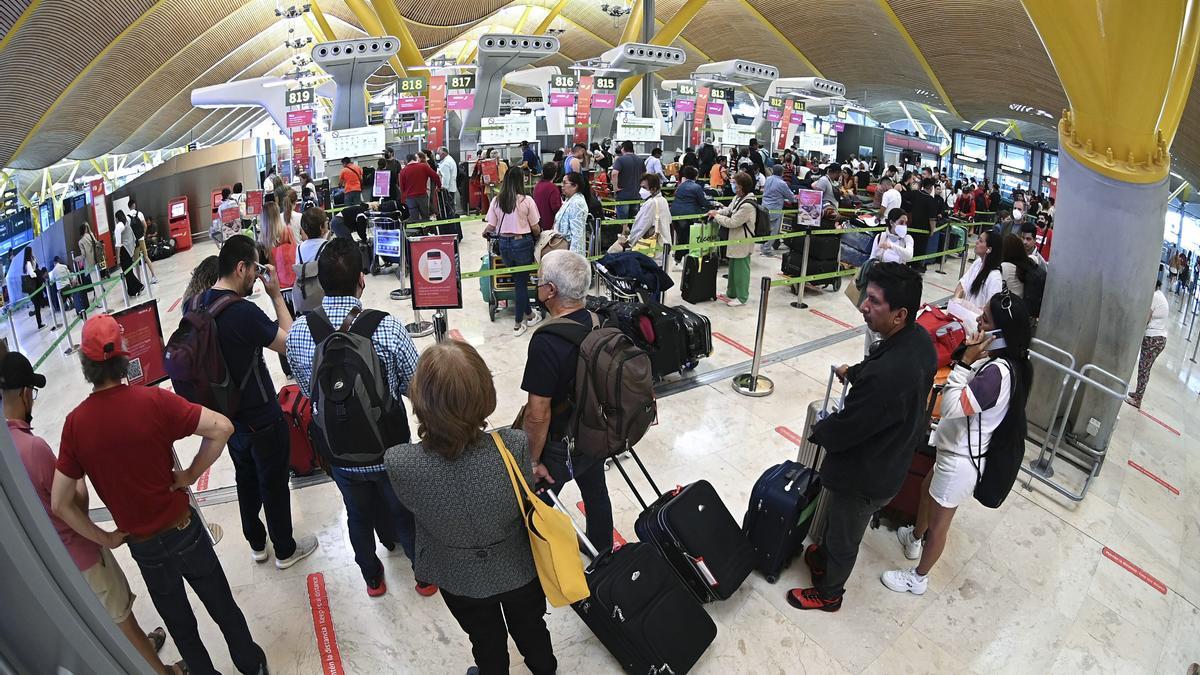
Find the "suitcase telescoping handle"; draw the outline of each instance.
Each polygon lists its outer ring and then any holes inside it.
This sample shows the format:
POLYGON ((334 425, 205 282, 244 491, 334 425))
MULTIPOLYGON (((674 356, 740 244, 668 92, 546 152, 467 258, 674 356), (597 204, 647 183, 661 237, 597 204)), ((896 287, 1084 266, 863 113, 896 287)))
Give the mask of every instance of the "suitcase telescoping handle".
POLYGON ((544 487, 544 493, 548 495, 556 508, 566 514, 577 534, 577 538, 582 542, 592 560, 594 560, 599 556, 599 552, 590 541, 573 516, 561 502, 555 492, 548 487, 544 487))
POLYGON ((844 408, 846 396, 848 391, 849 385, 848 381, 843 383, 839 402, 836 409, 830 409, 831 396, 838 366, 835 364, 831 364, 826 393, 824 399, 822 411, 827 414, 840 411, 844 408))
MULTIPOLYGON (((620 462, 617 455, 611 457, 614 464, 623 477, 643 509, 648 508, 648 505, 641 495, 640 492, 620 462)), ((653 480, 650 474, 642 461, 632 447, 628 447, 628 452, 635 461, 651 487, 655 494, 655 498, 661 497, 662 493, 653 480)))

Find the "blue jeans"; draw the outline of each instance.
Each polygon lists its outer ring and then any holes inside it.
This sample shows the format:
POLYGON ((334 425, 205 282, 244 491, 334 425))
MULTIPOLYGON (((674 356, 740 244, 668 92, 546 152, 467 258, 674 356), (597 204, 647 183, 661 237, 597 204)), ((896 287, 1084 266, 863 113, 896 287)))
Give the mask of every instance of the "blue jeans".
POLYGON ((264 551, 269 533, 277 560, 292 557, 296 547, 293 535, 290 507, 289 467, 290 447, 290 433, 281 413, 277 420, 257 428, 251 428, 238 423, 228 442, 229 454, 235 466, 235 477, 243 535, 255 551, 264 551), (265 511, 266 528, 259 517, 260 511, 265 511))
MULTIPOLYGON (((615 207, 616 219, 631 219, 635 217, 639 208, 639 204, 629 204, 627 205, 618 205, 615 207)), ((638 197, 622 197, 618 196, 616 201, 627 201, 638 197)))
POLYGON ((129 543, 130 552, 140 570, 148 592, 154 605, 191 672, 200 675, 209 675, 217 673, 199 634, 195 617, 183 584, 185 579, 222 632, 235 667, 243 674, 256 673, 266 660, 264 652, 253 640, 242 612, 235 602, 228 582, 209 538, 197 514, 193 510, 190 523, 182 530, 174 530, 145 541, 129 543))
MULTIPOLYGON (((510 267, 529 265, 534 263, 534 240, 531 234, 517 237, 500 237, 499 242, 499 253, 504 265, 510 267)), ((530 272, 513 272, 516 323, 521 323, 530 312, 528 293, 528 284, 530 272)))
MULTIPOLYGON (((770 213, 769 218, 771 234, 778 235, 781 231, 783 215, 782 213, 770 213)), ((772 250, 772 241, 766 241, 761 243, 760 247, 760 251, 765 254, 772 250)))
POLYGON ((374 534, 377 529, 388 541, 399 543, 410 561, 415 561, 415 524, 413 515, 399 500, 385 471, 367 473, 353 472, 334 466, 332 470, 332 478, 342 493, 347 512, 347 523, 351 544, 355 554, 355 560, 367 582, 376 583, 383 573, 382 565, 375 552, 375 541, 374 534))
POLYGON ((357 205, 362 204, 361 191, 346 191, 344 194, 346 206, 357 205))

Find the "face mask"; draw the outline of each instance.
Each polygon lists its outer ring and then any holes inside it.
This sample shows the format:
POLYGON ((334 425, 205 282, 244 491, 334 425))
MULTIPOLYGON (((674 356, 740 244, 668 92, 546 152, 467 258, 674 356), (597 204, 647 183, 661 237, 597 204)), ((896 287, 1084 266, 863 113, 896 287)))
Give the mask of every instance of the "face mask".
POLYGON ((640 197, 644 200, 650 198, 652 192, 646 188, 640 188, 639 193, 640 197))
POLYGON ((1023 212, 1019 209, 1014 209, 1012 213, 1014 219, 1018 220, 1022 218, 1023 212))
POLYGON ((902 239, 906 237, 907 231, 907 226, 902 224, 900 225, 895 225, 894 232, 896 236, 902 239))

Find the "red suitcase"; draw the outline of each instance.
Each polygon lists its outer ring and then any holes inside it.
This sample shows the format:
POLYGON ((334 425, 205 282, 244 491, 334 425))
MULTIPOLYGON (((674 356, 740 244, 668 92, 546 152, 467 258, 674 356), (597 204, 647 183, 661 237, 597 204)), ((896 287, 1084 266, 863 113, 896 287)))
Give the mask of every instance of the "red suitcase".
POLYGON ((293 384, 282 387, 279 392, 278 397, 290 434, 290 449, 289 466, 294 476, 307 476, 317 472, 321 468, 309 432, 312 419, 312 408, 310 400, 301 393, 298 385, 293 384))

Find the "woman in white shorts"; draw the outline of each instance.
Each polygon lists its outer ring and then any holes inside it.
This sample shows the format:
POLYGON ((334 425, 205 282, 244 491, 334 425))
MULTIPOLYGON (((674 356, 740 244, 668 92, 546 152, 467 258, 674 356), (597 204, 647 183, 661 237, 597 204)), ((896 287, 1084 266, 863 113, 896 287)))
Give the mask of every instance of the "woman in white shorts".
POLYGON ((1031 334, 1030 317, 1021 298, 1006 291, 992 297, 979 320, 979 332, 968 340, 963 354, 954 364, 942 393, 939 420, 930 440, 936 451, 936 463, 923 484, 916 525, 898 529, 897 534, 906 558, 919 561, 915 567, 883 572, 881 582, 893 591, 923 594, 928 586, 927 576, 944 551, 948 531, 957 507, 972 498, 986 463, 985 455, 993 434, 1006 418, 1010 410, 1023 411, 1031 381, 1031 368, 1028 357, 1031 334), (1002 331, 999 336, 989 335, 994 330, 1002 331))

